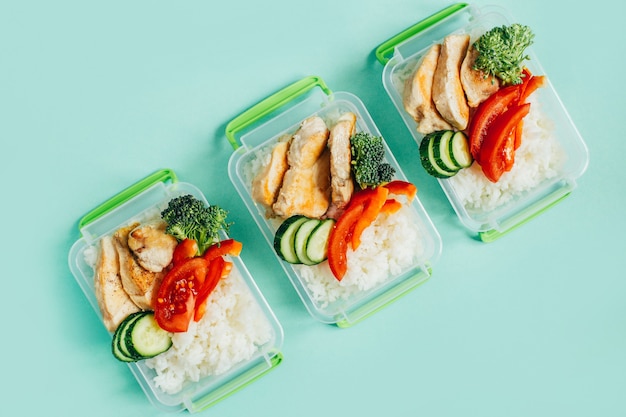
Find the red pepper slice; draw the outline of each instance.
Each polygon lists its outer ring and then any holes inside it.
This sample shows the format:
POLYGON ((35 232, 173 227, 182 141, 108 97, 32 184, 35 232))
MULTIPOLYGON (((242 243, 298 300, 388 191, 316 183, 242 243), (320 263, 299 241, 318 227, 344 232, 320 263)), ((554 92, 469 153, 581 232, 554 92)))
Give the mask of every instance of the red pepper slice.
POLYGON ((193 257, 197 256, 199 249, 196 241, 192 239, 185 239, 178 243, 174 250, 172 260, 173 264, 177 264, 183 261, 193 257))
POLYGON ((199 291, 195 303, 194 321, 199 321, 204 315, 206 311, 206 304, 209 296, 213 291, 221 279, 228 275, 232 268, 232 262, 226 262, 220 255, 211 261, 209 265, 209 269, 204 283, 201 289, 199 291))
POLYGON ((155 306, 155 317, 160 327, 166 331, 175 332, 185 332, 194 314, 195 303, 198 290, 203 286, 208 270, 208 263, 203 257, 194 257, 175 265, 165 276, 157 292, 157 296, 155 306))
POLYGON ((520 91, 520 85, 515 85, 502 88, 490 96, 477 107, 472 117, 469 128, 470 151, 474 159, 480 164, 482 164, 482 153, 481 149, 484 141, 488 133, 489 127, 499 115, 505 112, 508 107, 519 99, 520 91))
POLYGON ((518 124, 528 113, 530 109, 530 104, 526 103, 521 105, 514 105, 494 120, 484 141, 481 148, 481 156, 482 160, 481 165, 483 172, 488 179, 493 182, 497 182, 501 176, 506 170, 510 170, 510 165, 512 162, 512 156, 514 152, 514 135, 513 131, 518 124))
MULTIPOLYGON (((347 254, 348 242, 350 242, 353 228, 357 221, 364 211, 364 203, 358 204, 352 204, 352 201, 347 208, 337 220, 329 236, 328 249, 328 261, 331 271, 337 280, 341 280, 347 271, 347 254)), ((360 193, 355 193, 354 197, 360 193)))
POLYGON ((241 252, 242 248, 242 243, 233 239, 228 239, 215 243, 208 247, 203 256, 208 262, 214 259, 219 256, 229 255, 234 256, 239 256, 241 252))
POLYGON ((386 201, 389 193, 389 189, 382 187, 376 187, 373 194, 371 196, 364 204, 364 209, 362 215, 357 220, 353 228, 352 233, 351 242, 353 250, 356 250, 359 246, 361 242, 360 238, 364 230, 375 220, 386 201))
POLYGON ((402 207, 402 203, 396 200, 397 199, 390 198, 392 199, 387 199, 385 203, 381 209, 381 213, 392 214, 398 211, 402 207))
POLYGON ((394 180, 384 185, 384 187, 388 189, 390 194, 402 195, 406 195, 408 202, 412 201, 415 196, 417 192, 417 187, 413 184, 409 182, 400 180, 394 180))

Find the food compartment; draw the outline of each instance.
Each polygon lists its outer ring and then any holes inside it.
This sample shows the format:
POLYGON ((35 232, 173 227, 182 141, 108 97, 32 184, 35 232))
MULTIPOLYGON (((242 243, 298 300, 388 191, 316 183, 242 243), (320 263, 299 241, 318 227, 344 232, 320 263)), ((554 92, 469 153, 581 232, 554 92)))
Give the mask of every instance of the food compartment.
MULTIPOLYGON (((461 169, 455 176, 437 179, 463 225, 480 236, 483 241, 494 240, 562 200, 576 187, 576 179, 585 172, 588 162, 588 152, 584 142, 557 94, 530 45, 524 52, 530 57, 523 63, 534 75, 546 77, 545 85, 536 90, 527 101, 531 103, 530 112, 524 119, 524 135, 521 146, 517 149, 513 168, 494 183, 487 179, 475 161, 470 168, 461 169)), ((451 6, 418 23, 377 48, 377 57, 384 66, 382 77, 385 89, 418 147, 426 135, 418 133, 416 121, 406 110, 403 102, 407 79, 411 77, 432 45, 442 43, 445 37, 452 34, 470 34, 470 45, 481 35, 490 29, 517 23, 504 9, 494 6, 479 7, 460 3, 451 6)))
MULTIPOLYGON (((259 104, 242 117, 236 119, 228 126, 241 125, 240 146, 233 134, 229 135, 236 150, 229 160, 229 175, 232 182, 280 264, 310 314, 319 321, 344 327, 352 325, 424 282, 431 276, 432 266, 437 260, 441 251, 441 241, 438 233, 417 197, 403 208, 397 222, 392 221, 369 229, 367 236, 363 234, 363 239, 369 243, 376 240, 391 242, 388 247, 362 244, 361 256, 362 280, 355 273, 348 279, 337 280, 328 266, 328 260, 315 265, 291 264, 277 254, 275 238, 277 230, 285 219, 268 216, 266 207, 253 199, 252 183, 261 168, 266 165, 271 151, 277 143, 294 134, 305 119, 318 115, 330 129, 343 114, 352 113, 356 115, 356 132, 365 132, 377 137, 382 137, 363 104, 356 96, 346 92, 333 92, 316 76, 299 82, 312 84, 296 92, 292 99, 287 100, 278 93, 281 105, 273 107, 268 105, 267 111, 259 111, 259 104), (249 114, 254 114, 255 123, 246 121, 249 114)), ((395 171, 394 179, 407 181, 383 138, 386 163, 390 164, 395 171)), ((262 102, 261 108, 265 110, 267 102, 262 102)), ((266 99, 274 103, 275 96, 266 99)))
MULTIPOLYGON (((205 316, 197 322, 192 321, 187 332, 172 334, 173 346, 165 352, 152 358, 126 363, 146 396, 156 406, 167 411, 179 411, 185 409, 192 413, 204 410, 277 366, 282 360, 281 348, 283 339, 282 328, 239 256, 227 256, 227 260, 233 264, 228 276, 222 278, 208 298, 205 316)), ((160 213, 174 197, 190 195, 209 205, 202 192, 193 185, 177 181, 176 175, 171 170, 160 170, 130 187, 83 217, 79 223, 81 238, 74 243, 69 254, 69 266, 77 282, 100 320, 105 323, 96 293, 94 271, 102 238, 111 235, 127 225, 135 223, 146 224, 160 217, 160 213)), ((111 355, 111 365, 124 365, 111 355)), ((228 239, 226 233, 221 231, 220 240, 228 239)), ((109 330, 112 338, 115 331, 109 330)))

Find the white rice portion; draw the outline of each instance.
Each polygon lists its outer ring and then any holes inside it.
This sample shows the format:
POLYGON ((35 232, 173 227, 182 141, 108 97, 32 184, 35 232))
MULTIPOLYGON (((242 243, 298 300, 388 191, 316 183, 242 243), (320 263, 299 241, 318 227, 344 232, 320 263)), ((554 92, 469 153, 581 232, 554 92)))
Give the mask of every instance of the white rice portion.
POLYGON ((348 299, 355 295, 372 289, 397 276, 413 265, 423 256, 424 246, 417 223, 410 207, 404 204, 400 210, 390 215, 382 214, 368 227, 363 232, 360 245, 355 252, 348 246, 347 259, 348 266, 346 274, 340 282, 332 274, 327 261, 314 266, 294 265, 296 271, 302 279, 312 299, 321 309, 336 301, 348 299))
POLYGON ((462 204, 469 211, 491 211, 505 204, 517 196, 538 186, 542 181, 555 177, 563 166, 566 156, 564 150, 554 135, 552 121, 543 114, 539 104, 532 95, 529 101, 531 105, 529 114, 524 118, 522 143, 515 154, 515 162, 511 171, 505 172, 497 183, 493 183, 485 177, 479 165, 475 163, 469 168, 461 170, 458 174, 448 179, 462 204))
POLYGON ((229 276, 220 282, 208 299, 205 316, 198 322, 192 321, 187 332, 172 334, 173 346, 166 352, 145 361, 146 366, 156 371, 153 381, 156 386, 168 394, 174 394, 182 390, 187 382, 196 382, 207 376, 223 374, 236 365, 252 358, 258 351, 260 346, 270 341, 272 337, 272 328, 237 269, 233 268, 229 276))

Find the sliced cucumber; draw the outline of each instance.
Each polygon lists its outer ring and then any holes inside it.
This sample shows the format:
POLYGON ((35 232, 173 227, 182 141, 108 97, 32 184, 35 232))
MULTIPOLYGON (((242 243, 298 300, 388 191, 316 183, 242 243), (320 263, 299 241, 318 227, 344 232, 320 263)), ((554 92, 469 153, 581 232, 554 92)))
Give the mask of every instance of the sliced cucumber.
POLYGON ((274 243, 274 249, 281 258, 287 262, 296 264, 297 263, 301 263, 296 253, 294 241, 296 233, 301 225, 309 219, 307 217, 300 215, 294 215, 285 220, 279 227, 275 234, 274 243))
POLYGON ((455 133, 449 130, 444 132, 433 139, 432 140, 432 151, 435 164, 444 171, 450 172, 454 172, 458 171, 459 167, 451 158, 449 150, 449 144, 454 134, 455 133))
POLYGON ((434 142, 446 131, 438 131, 427 135, 423 138, 419 148, 420 154, 420 159, 423 166, 427 173, 438 178, 447 178, 456 174, 456 170, 448 170, 441 167, 435 159, 434 150, 434 142))
POLYGON ((335 224, 335 220, 330 218, 324 220, 319 223, 309 236, 306 246, 306 256, 315 264, 322 262, 327 259, 329 236, 335 224))
POLYGON ((461 169, 471 166, 473 162, 473 158, 470 151, 468 139, 464 133, 460 131, 456 131, 452 137, 449 142, 448 151, 450 158, 457 167, 461 169))
POLYGON ((300 262, 306 265, 312 265, 316 263, 310 259, 307 255, 307 248, 309 237, 314 230, 321 222, 319 219, 308 219, 302 223, 298 229, 295 234, 294 243, 294 248, 296 255, 300 262))
POLYGON ((144 359, 153 357, 168 350, 172 345, 172 341, 170 333, 160 328, 154 316, 154 312, 146 311, 141 316, 130 323, 124 335, 124 341, 127 349, 133 357, 138 357, 144 359))
POLYGON ((153 311, 140 311, 131 314, 122 321, 114 333, 112 343, 112 352, 117 359, 124 362, 133 362, 152 357, 165 351, 171 347, 172 343, 171 337, 169 333, 159 327, 155 319, 153 311))
POLYGON ((114 334, 112 342, 112 351, 115 357, 120 360, 126 362, 133 362, 141 359, 141 357, 132 354, 127 348, 125 342, 125 336, 130 325, 131 324, 142 316, 143 311, 139 311, 131 314, 124 319, 117 328, 114 334))

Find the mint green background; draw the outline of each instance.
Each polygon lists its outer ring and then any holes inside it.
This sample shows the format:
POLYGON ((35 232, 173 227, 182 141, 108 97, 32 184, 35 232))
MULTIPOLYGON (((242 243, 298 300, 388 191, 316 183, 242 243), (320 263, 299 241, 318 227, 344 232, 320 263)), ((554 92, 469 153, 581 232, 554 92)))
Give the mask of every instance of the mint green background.
POLYGON ((623 27, 625 3, 605 0, 584 3, 583 9, 569 1, 499 1, 521 22, 530 25, 537 35, 534 49, 590 149, 590 165, 573 194, 562 203, 498 242, 486 245, 471 239, 460 225, 438 184, 419 169, 415 146, 380 83, 382 69, 372 54, 379 43, 450 3, 439 1, 392 0, 246 1, 28 1, 0 3, 0 121, 2 196, 2 251, 2 379, 0 410, 3 416, 162 416, 147 400, 127 368, 111 359, 108 337, 67 267, 68 250, 78 237, 77 220, 99 203, 160 167, 174 168, 181 180, 197 185, 212 203, 229 208, 235 223, 231 233, 245 242, 243 258, 285 329, 284 361, 274 372, 201 414, 218 416, 380 416, 478 417, 626 416, 626 247, 624 141, 622 133, 626 98, 623 76, 626 52, 623 27), (442 236, 444 248, 431 280, 414 292, 353 328, 341 329, 316 322, 306 312, 226 176, 227 161, 232 151, 223 134, 225 123, 254 103, 297 79, 313 74, 322 76, 332 90, 353 92, 364 101, 407 175, 420 189, 420 198, 442 236))

